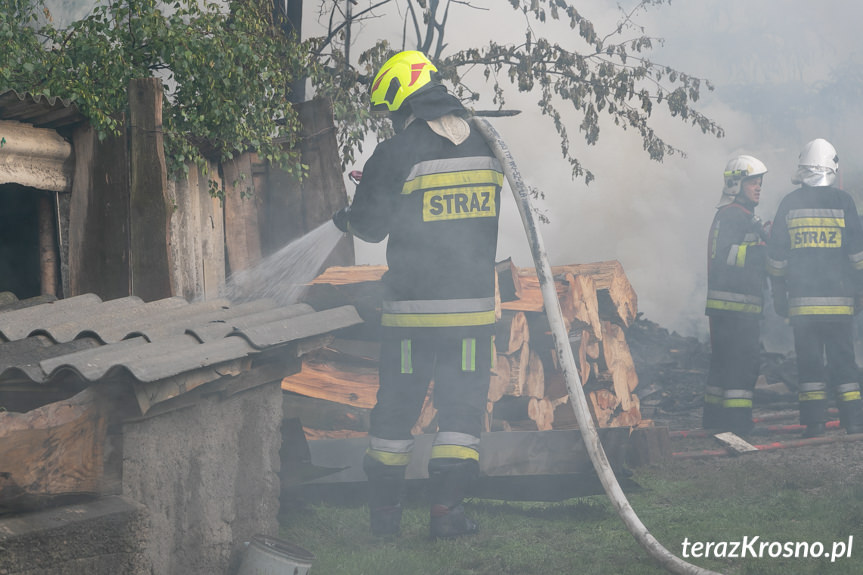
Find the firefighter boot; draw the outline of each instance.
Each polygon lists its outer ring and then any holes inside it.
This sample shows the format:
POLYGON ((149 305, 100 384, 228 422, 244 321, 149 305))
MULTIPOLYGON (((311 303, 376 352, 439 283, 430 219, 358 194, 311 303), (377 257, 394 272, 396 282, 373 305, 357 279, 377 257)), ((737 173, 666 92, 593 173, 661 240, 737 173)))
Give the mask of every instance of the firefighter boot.
POLYGON ((807 426, 803 433, 803 438, 811 438, 823 436, 826 431, 827 402, 825 388, 824 384, 803 384, 799 392, 799 400, 800 424, 807 426))
POLYGON ((375 459, 366 455, 363 462, 363 467, 368 478, 368 501, 370 513, 370 525, 372 534, 381 537, 399 535, 402 512, 401 501, 404 488, 406 466, 398 466, 386 465, 375 459))
POLYGON ((858 399, 847 401, 839 400, 839 413, 841 426, 845 429, 847 434, 856 434, 863 433, 863 400, 858 399))
POLYGON ((471 482, 478 476, 479 466, 476 460, 468 459, 434 458, 429 461, 429 472, 431 488, 430 530, 431 538, 453 538, 476 533, 478 529, 477 523, 465 515, 462 502, 471 482))
POLYGON ((752 407, 727 407, 723 409, 723 423, 721 427, 724 431, 729 431, 741 437, 748 437, 753 428, 752 411, 752 407))

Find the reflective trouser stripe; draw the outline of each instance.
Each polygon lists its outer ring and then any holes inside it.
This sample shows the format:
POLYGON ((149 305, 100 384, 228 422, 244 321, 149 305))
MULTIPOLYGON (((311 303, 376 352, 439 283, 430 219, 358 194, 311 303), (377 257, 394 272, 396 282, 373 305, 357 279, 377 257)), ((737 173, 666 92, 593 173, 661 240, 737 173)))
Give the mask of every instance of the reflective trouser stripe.
POLYGON ((391 313, 382 313, 381 325, 385 327, 462 327, 490 325, 495 323, 495 313, 493 309, 488 311, 460 313, 397 314, 391 313))
POLYGON ((368 456, 386 465, 393 466, 401 466, 409 463, 414 444, 414 440, 388 440, 375 437, 370 437, 370 442, 366 452, 368 456))
POLYGON ((860 387, 858 383, 853 382, 837 386, 836 391, 839 401, 847 402, 861 399, 860 387))
POLYGON ((420 300, 384 301, 382 305, 382 315, 381 324, 386 327, 449 327, 490 325, 495 323, 494 297, 478 298, 443 300, 420 300))
POLYGON ((452 459, 479 460, 479 454, 478 450, 479 442, 479 438, 469 434, 454 432, 440 432, 436 435, 430 458, 434 459, 450 458, 452 459))
POLYGON ((843 297, 795 297, 789 299, 789 316, 816 315, 853 315, 854 309, 854 303, 853 298, 843 297))
POLYGON ((479 460, 479 454, 477 450, 468 447, 453 445, 437 445, 432 448, 430 459, 435 459, 447 458, 456 459, 468 459, 479 460))
POLYGON ((743 312, 748 313, 761 313, 762 309, 762 297, 755 295, 743 294, 718 290, 708 290, 707 297, 706 308, 710 309, 743 312))
POLYGON ((723 394, 723 407, 730 408, 751 408, 753 403, 753 392, 746 390, 725 390, 723 394))
POLYGON ((413 374, 412 357, 412 343, 410 339, 403 339, 401 342, 401 374, 413 374))
POLYGON ((826 400, 827 396, 826 390, 827 388, 826 383, 820 382, 808 382, 806 383, 800 384, 798 397, 800 401, 815 401, 826 400))
POLYGON ((462 371, 471 372, 476 371, 476 338, 464 338, 462 341, 462 371))

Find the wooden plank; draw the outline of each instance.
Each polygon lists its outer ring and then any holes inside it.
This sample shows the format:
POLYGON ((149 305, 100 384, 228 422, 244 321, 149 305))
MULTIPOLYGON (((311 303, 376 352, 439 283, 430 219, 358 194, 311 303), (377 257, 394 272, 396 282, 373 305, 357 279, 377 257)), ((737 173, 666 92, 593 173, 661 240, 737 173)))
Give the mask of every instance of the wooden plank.
POLYGON ((667 427, 658 427, 649 426, 633 428, 630 438, 628 461, 632 467, 661 464, 671 458, 671 444, 667 427))
POLYGON ((638 385, 638 378, 628 345, 625 339, 625 334, 622 328, 616 324, 603 320, 602 325, 604 336, 602 343, 602 351, 606 366, 613 378, 615 395, 620 399, 622 409, 627 412, 632 406, 632 393, 638 385))
POLYGON ((342 371, 338 367, 325 363, 319 363, 312 361, 304 361, 302 369, 299 373, 286 377, 282 381, 282 389, 309 397, 313 397, 361 408, 371 408, 375 406, 377 390, 379 383, 377 368, 355 368, 350 371, 342 371))
POLYGON ((59 285, 58 281, 59 271, 59 254, 55 231, 54 204, 56 193, 51 196, 43 196, 39 198, 38 217, 38 229, 40 260, 40 282, 42 295, 57 296, 59 285))
POLYGON ((256 193, 253 184, 251 157, 250 153, 244 153, 223 163, 224 185, 225 236, 228 267, 232 273, 252 268, 262 259, 261 239, 258 221, 260 195, 256 193))
POLYGON ((198 165, 190 164, 186 176, 168 183, 168 191, 171 202, 175 207, 170 226, 171 274, 172 292, 189 300, 217 298, 225 281, 224 214, 220 199, 210 196, 209 189, 210 178, 219 178, 217 166, 211 162, 207 174, 203 174, 198 165))
POLYGON ((63 297, 71 297, 87 293, 95 293, 105 301, 131 295, 129 239, 130 203, 128 142, 125 134, 118 137, 108 135, 105 140, 100 142, 94 129, 87 124, 76 128, 73 134, 73 144, 75 151, 75 174, 72 191, 68 199, 68 236, 61 241, 65 243, 67 274, 63 297))
POLYGON ((167 171, 163 145, 162 122, 162 100, 163 94, 160 80, 155 78, 132 79, 128 87, 130 110, 130 245, 131 293, 140 297, 145 301, 153 301, 171 296, 168 237, 171 212, 168 208, 167 181, 167 171))
POLYGON ((95 392, 88 388, 71 398, 53 403, 25 413, 0 412, 0 508, 16 509, 36 507, 64 495, 99 492, 103 471, 103 449, 107 426, 106 413, 95 392))
POLYGON ((717 440, 735 453, 739 454, 758 451, 758 449, 732 432, 724 432, 713 435, 717 440))

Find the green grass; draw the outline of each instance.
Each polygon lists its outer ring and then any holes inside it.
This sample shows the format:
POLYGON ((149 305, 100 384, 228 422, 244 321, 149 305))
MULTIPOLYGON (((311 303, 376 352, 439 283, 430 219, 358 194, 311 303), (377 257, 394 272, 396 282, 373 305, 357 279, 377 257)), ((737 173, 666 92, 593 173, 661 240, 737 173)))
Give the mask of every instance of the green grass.
MULTIPOLYGON (((481 525, 480 533, 472 537, 449 541, 433 541, 428 537, 427 506, 415 502, 406 504, 401 537, 382 541, 369 535, 366 507, 317 504, 291 510, 282 517, 281 537, 313 552, 317 556, 311 572, 315 575, 552 575, 645 575, 665 573, 634 540, 604 495, 551 503, 519 503, 477 499, 468 500, 465 508, 481 525)), ((830 562, 829 558, 770 558, 765 550, 764 558, 687 558, 692 563, 721 573, 747 575, 863 574, 863 484, 862 479, 796 469, 794 465, 769 464, 753 457, 721 463, 679 462, 660 468, 639 468, 632 478, 642 487, 627 497, 647 529, 671 552, 681 557, 683 540, 708 542, 737 541, 756 536, 763 542, 822 542, 829 553, 834 542, 845 542, 854 535, 851 557, 830 562)))

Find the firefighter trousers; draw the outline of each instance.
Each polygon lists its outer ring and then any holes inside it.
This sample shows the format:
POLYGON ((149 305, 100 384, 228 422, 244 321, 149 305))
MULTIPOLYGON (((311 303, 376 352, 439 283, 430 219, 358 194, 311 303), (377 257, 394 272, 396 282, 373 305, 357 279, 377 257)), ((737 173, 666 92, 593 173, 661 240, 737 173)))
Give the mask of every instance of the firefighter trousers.
POLYGON ((430 335, 401 339, 387 338, 382 341, 379 372, 380 382, 376 404, 371 413, 370 435, 383 439, 396 440, 411 439, 411 431, 420 413, 430 382, 434 380, 433 399, 437 412, 439 433, 448 432, 464 434, 479 438, 483 427, 483 419, 486 409, 491 367, 493 359, 492 336, 486 331, 480 331, 474 336, 430 335))
POLYGON ((854 330, 853 318, 849 315, 826 319, 798 317, 794 319, 793 328, 798 375, 798 392, 800 411, 800 423, 806 425, 825 423, 827 418, 828 390, 832 391, 840 410, 840 419, 843 427, 860 426, 861 405, 858 371, 855 358, 853 334, 854 330))
POLYGON ((755 314, 734 314, 709 316, 711 352, 710 365, 704 399, 703 428, 721 429, 741 434, 747 434, 752 429, 752 406, 754 390, 760 367, 760 316, 755 314))

